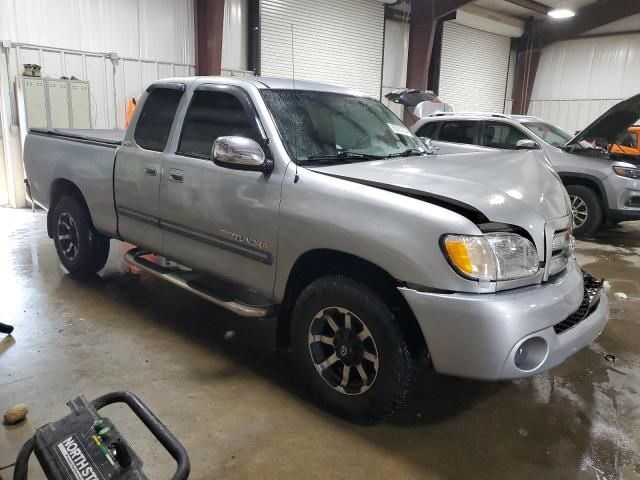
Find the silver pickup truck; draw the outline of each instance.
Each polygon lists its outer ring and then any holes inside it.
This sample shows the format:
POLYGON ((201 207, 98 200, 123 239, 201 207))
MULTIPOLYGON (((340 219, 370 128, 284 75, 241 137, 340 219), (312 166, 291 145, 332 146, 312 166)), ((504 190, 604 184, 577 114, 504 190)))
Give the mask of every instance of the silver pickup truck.
POLYGON ((398 410, 407 400, 422 366, 429 362, 439 373, 489 380, 521 378, 549 369, 590 343, 602 332, 608 318, 608 302, 600 283, 581 271, 574 257, 571 212, 567 194, 553 168, 535 151, 484 151, 436 155, 381 103, 352 91, 324 85, 279 79, 198 77, 169 79, 153 83, 142 96, 127 132, 31 130, 25 143, 25 161, 31 198, 48 210, 47 226, 62 263, 72 275, 94 274, 106 264, 110 239, 121 239, 138 246, 125 255, 129 262, 254 322, 273 324, 277 345, 291 349, 294 367, 319 399, 335 412, 358 421, 378 420, 398 410), (176 263, 156 262, 154 253, 176 263))

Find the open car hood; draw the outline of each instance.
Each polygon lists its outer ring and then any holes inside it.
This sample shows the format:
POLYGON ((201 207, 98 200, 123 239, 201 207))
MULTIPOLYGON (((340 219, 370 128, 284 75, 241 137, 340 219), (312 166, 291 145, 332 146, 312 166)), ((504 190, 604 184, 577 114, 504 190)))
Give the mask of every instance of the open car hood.
POLYGON ((570 147, 579 143, 580 141, 589 139, 606 139, 607 143, 613 143, 617 137, 640 119, 640 93, 620 102, 612 107, 565 144, 565 147, 570 147))

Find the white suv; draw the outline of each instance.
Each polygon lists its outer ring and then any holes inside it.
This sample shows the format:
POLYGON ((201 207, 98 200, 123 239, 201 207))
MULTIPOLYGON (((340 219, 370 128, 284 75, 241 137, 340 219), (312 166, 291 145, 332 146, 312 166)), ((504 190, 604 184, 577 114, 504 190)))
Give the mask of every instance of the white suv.
POLYGON ((450 143, 467 144, 503 149, 541 148, 560 176, 571 198, 576 236, 590 236, 604 223, 615 223, 627 220, 640 220, 640 158, 610 154, 605 146, 617 143, 619 138, 640 116, 640 94, 614 106, 575 137, 539 118, 530 116, 467 112, 436 113, 417 121, 410 129, 419 136, 431 139, 435 148, 441 148, 450 143), (603 144, 605 148, 595 147, 591 140, 603 144))

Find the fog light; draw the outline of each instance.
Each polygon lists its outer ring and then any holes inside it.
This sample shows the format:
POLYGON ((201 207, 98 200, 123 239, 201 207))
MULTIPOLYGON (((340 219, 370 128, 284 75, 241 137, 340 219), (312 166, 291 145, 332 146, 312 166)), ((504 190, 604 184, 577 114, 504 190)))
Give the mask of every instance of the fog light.
POLYGON ((546 341, 540 337, 534 337, 526 340, 518 347, 514 357, 514 362, 517 368, 524 371, 529 371, 534 370, 542 364, 546 358, 548 349, 546 341))

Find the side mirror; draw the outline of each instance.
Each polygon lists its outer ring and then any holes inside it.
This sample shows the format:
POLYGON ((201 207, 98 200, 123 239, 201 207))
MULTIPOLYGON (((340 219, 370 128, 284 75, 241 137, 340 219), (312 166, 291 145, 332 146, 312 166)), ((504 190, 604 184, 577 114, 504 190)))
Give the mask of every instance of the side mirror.
POLYGON ((527 150, 532 149, 539 149, 539 147, 533 140, 529 139, 522 139, 517 141, 516 146, 517 149, 527 150))
POLYGON ((239 170, 270 172, 273 168, 273 161, 266 158, 263 150, 257 142, 248 138, 236 136, 223 136, 216 139, 213 145, 211 156, 214 163, 219 166, 232 169, 239 170))
POLYGON ((434 147, 430 138, 426 137, 419 137, 423 144, 424 144, 426 151, 427 154, 430 155, 434 153, 434 147))

